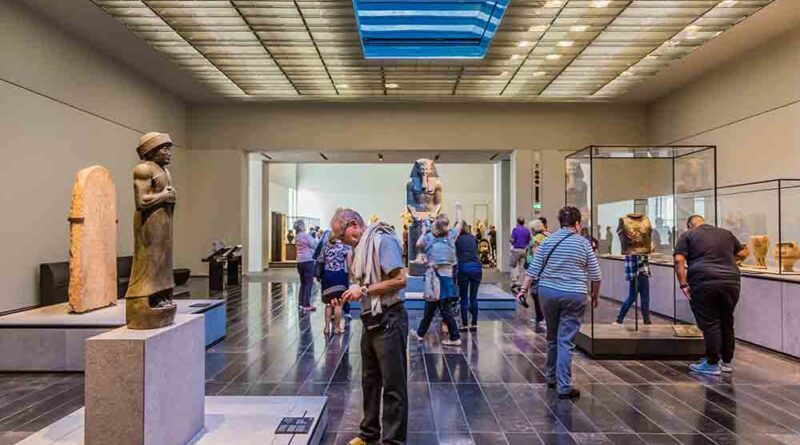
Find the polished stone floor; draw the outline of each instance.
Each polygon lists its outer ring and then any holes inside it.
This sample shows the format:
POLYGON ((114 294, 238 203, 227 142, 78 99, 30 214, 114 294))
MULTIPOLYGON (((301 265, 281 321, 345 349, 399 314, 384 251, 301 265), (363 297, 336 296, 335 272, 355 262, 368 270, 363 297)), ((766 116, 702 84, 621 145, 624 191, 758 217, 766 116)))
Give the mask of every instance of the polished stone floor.
MULTIPOLYGON (((575 378, 584 395, 574 402, 558 400, 543 384, 544 337, 527 322, 528 313, 483 311, 478 332, 466 336, 460 348, 442 347, 436 328, 431 330, 426 342, 410 344, 410 394, 409 445, 446 444, 755 444, 800 444, 800 362, 747 346, 740 346, 733 376, 707 377, 691 374, 685 362, 634 361, 594 361, 578 354, 575 360, 575 378)), ((227 337, 208 351, 206 361, 207 395, 328 395, 331 419, 325 444, 345 444, 357 431, 361 415, 359 321, 354 321, 345 335, 326 338, 322 332, 322 311, 301 317, 296 310, 296 282, 286 274, 260 277, 227 292, 229 328, 227 337)), ((83 405, 83 378, 81 374, 19 374, 0 374, 0 444, 13 443, 83 405)), ((191 298, 203 298, 205 284, 197 281, 191 298)), ((411 325, 416 326, 422 311, 412 311, 411 325)), ((609 302, 604 310, 614 311, 609 302)))

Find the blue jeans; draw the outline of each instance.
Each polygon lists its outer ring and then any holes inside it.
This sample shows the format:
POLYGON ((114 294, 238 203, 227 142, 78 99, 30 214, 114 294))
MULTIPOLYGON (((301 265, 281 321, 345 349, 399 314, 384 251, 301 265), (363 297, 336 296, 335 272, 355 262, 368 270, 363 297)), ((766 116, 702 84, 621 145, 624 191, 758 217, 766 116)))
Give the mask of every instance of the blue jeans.
POLYGON ((303 262, 297 263, 297 267, 300 278, 300 282, 299 301, 300 307, 306 307, 311 305, 311 298, 314 282, 314 261, 303 262))
POLYGON ((649 309, 649 277, 645 275, 639 274, 638 278, 629 282, 629 293, 627 298, 620 309, 617 319, 617 323, 623 323, 625 317, 628 311, 636 300, 637 292, 641 300, 642 317, 645 324, 651 324, 649 309))
POLYGON ((477 325, 478 315, 478 304, 477 300, 479 287, 482 280, 482 271, 480 263, 467 263, 458 265, 458 284, 461 310, 462 326, 468 326, 468 311, 471 315, 473 327, 477 325))
POLYGON ((566 292, 540 286, 538 290, 547 327, 547 355, 545 371, 545 376, 549 382, 556 381, 559 394, 568 393, 572 387, 571 363, 572 355, 575 346, 573 341, 581 325, 581 318, 585 312, 587 295, 582 293, 566 292))

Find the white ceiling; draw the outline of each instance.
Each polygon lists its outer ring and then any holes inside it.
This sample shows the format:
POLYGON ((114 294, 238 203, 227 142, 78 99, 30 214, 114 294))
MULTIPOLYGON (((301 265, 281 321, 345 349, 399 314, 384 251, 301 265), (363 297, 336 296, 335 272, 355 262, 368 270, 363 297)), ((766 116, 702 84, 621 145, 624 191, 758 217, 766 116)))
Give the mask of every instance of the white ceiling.
POLYGON ((617 98, 773 1, 770 0, 512 0, 486 57, 481 60, 367 60, 363 59, 351 0, 91 0, 218 94, 243 100, 330 99, 492 100, 549 101, 602 101, 617 98))
POLYGON ((306 150, 282 150, 280 151, 263 151, 265 161, 280 163, 324 163, 337 164, 386 163, 393 163, 412 164, 416 159, 425 158, 433 159, 438 163, 457 163, 461 164, 488 163, 510 159, 510 150, 443 150, 439 151, 427 150, 397 150, 378 152, 380 151, 326 151, 319 153, 306 150), (383 161, 378 157, 383 155, 383 161))

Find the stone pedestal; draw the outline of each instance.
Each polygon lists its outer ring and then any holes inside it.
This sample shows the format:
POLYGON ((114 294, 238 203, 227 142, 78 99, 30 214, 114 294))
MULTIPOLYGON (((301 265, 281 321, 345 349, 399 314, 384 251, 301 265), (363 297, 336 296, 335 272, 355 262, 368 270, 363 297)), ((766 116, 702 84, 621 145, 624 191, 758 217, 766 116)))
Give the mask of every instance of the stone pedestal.
POLYGON ((178 315, 173 325, 164 328, 149 330, 133 330, 123 327, 86 340, 85 427, 85 445, 185 445, 204 427, 204 317, 197 315, 178 315))

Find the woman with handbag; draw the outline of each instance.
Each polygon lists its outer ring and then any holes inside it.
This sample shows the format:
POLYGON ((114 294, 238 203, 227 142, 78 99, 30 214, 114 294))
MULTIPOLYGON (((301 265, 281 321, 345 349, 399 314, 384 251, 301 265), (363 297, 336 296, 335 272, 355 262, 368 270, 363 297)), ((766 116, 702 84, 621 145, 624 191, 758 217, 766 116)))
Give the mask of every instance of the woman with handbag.
POLYGON ((323 320, 324 324, 323 333, 327 335, 332 332, 339 334, 344 332, 343 310, 344 306, 341 301, 341 296, 349 287, 349 266, 352 262, 352 250, 350 246, 344 243, 339 239, 332 237, 329 231, 321 236, 321 248, 317 260, 317 273, 321 283, 322 300, 325 305, 324 316, 323 320))
POLYGON ((568 206, 561 209, 559 213, 560 230, 554 233, 539 247, 527 272, 525 280, 519 295, 526 295, 530 290, 532 284, 535 280, 547 327, 547 356, 545 374, 549 388, 557 388, 559 398, 570 399, 579 397, 581 392, 572 387, 571 362, 574 345, 573 341, 580 328, 587 301, 587 294, 591 293, 591 301, 593 308, 597 306, 601 281, 601 275, 598 261, 589 241, 579 235, 582 217, 580 211, 574 207, 568 206))
POLYGON ((411 331, 411 337, 420 341, 424 337, 437 310, 441 315, 448 328, 449 338, 442 340, 442 344, 448 346, 457 346, 461 344, 460 335, 457 323, 451 311, 451 302, 459 296, 455 283, 453 272, 457 260, 455 242, 461 231, 461 205, 456 203, 456 227, 448 230, 450 223, 448 216, 444 214, 438 215, 429 230, 426 226, 417 243, 417 247, 424 250, 427 261, 424 296, 425 301, 424 315, 416 332, 411 331))

